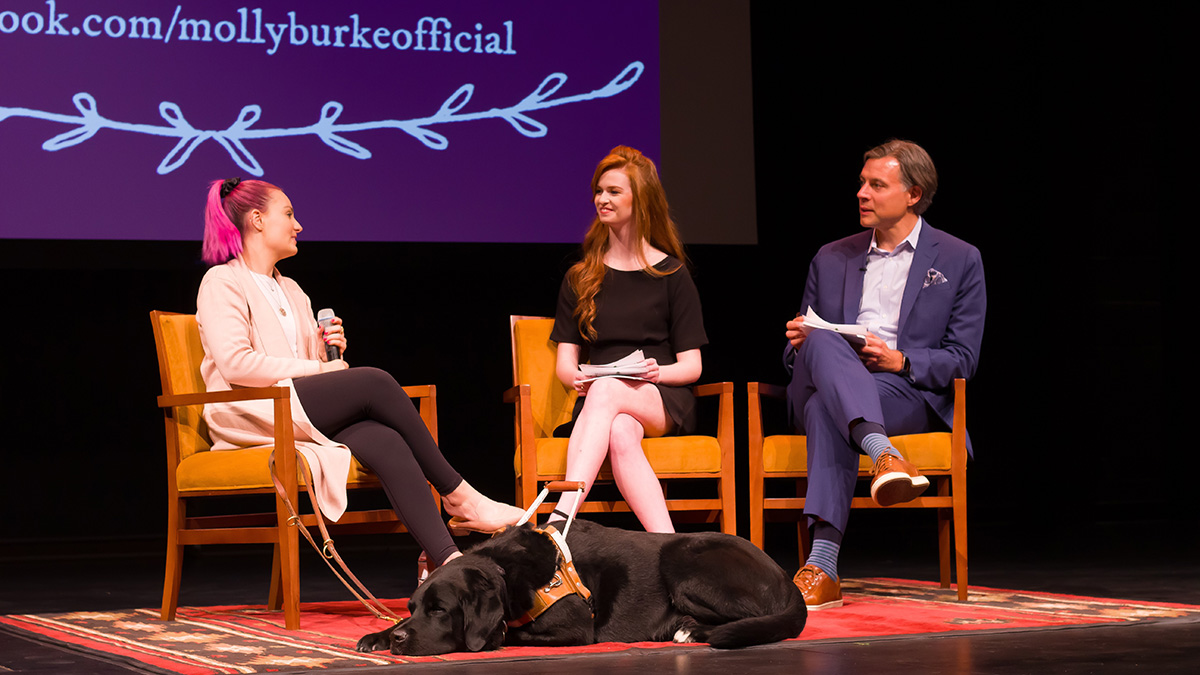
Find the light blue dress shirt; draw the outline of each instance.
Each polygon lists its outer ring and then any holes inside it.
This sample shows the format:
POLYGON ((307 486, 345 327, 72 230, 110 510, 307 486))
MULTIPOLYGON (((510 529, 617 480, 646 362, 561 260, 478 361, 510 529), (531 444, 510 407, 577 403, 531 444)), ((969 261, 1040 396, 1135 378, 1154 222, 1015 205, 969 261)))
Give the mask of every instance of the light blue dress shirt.
POLYGON ((917 223, 907 237, 890 252, 879 249, 873 233, 866 262, 862 298, 856 323, 885 341, 889 348, 896 349, 900 310, 907 279, 918 243, 923 220, 919 218, 917 223))

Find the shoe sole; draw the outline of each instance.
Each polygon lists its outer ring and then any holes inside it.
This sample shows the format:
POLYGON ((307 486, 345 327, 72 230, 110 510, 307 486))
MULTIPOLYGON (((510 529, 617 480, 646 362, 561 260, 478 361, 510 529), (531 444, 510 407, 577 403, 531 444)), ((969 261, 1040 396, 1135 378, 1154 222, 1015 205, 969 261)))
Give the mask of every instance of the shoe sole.
POLYGON ((469 522, 456 517, 451 517, 447 524, 447 528, 453 536, 466 536, 470 534, 483 534, 492 535, 501 530, 506 526, 502 526, 496 529, 483 529, 469 522))
POLYGON ((919 497, 929 486, 929 480, 923 476, 914 477, 904 472, 891 472, 883 475, 871 485, 871 496, 876 503, 884 507, 907 502, 919 497))
POLYGON ((819 611, 841 607, 843 606, 843 600, 839 598, 835 600, 830 601, 817 605, 806 605, 807 611, 811 612, 815 611, 819 611))

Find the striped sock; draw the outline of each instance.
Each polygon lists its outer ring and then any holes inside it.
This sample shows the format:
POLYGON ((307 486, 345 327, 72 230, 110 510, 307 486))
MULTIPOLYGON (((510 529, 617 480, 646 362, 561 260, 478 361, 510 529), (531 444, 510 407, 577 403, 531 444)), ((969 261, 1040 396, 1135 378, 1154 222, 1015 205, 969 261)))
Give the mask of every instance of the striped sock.
POLYGON ((814 565, 834 579, 838 579, 837 561, 840 548, 840 544, 828 539, 814 539, 811 552, 805 563, 814 565))
POLYGON ((886 435, 879 433, 868 433, 859 442, 860 447, 868 454, 873 462, 877 462, 880 456, 884 454, 890 454, 897 457, 902 457, 898 450, 893 447, 886 435))

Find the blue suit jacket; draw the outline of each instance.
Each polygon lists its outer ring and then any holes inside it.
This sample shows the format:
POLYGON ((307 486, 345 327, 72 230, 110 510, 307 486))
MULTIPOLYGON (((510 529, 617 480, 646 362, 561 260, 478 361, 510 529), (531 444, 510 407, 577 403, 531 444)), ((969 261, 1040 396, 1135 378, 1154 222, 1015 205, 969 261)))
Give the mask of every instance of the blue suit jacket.
MULTIPOLYGON (((975 247, 951 235, 935 229, 925 220, 907 280, 900 311, 897 347, 909 358, 910 370, 908 379, 947 425, 951 424, 953 409, 953 380, 958 377, 971 378, 976 371, 984 327, 986 300, 984 273, 980 253, 975 247), (925 284, 939 272, 944 282, 925 284)), ((866 230, 823 246, 811 262, 800 312, 806 312, 810 306, 825 320, 835 323, 856 323, 862 297, 864 273, 872 231, 866 230)), ((785 350, 784 362, 790 372, 795 352, 789 342, 785 350)))

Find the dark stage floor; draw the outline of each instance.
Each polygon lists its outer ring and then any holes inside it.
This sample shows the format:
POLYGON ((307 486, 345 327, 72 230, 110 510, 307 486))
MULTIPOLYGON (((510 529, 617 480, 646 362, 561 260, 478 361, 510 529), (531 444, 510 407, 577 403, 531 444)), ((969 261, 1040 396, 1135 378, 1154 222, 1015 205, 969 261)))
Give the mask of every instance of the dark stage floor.
MULTIPOLYGON (((1200 672, 1200 621, 1143 625, 1111 625, 1030 632, 777 645, 729 652, 691 650, 685 654, 638 651, 563 659, 354 668, 354 673, 386 671, 490 674, 561 673, 568 668, 573 675, 643 672, 701 675, 740 672, 769 673, 1193 673, 1200 672)), ((1130 527, 1117 523, 1057 534, 1052 540, 1025 541, 1003 528, 976 524, 972 528, 970 581, 974 585, 1116 598, 1200 604, 1200 539, 1186 522, 1139 528, 1138 547, 1126 547, 1130 527)), ((156 540, 120 543, 88 542, 30 547, 8 546, 0 557, 0 614, 156 607, 161 595, 162 553, 156 540)), ((180 604, 203 605, 265 602, 271 556, 267 547, 189 549, 180 604)), ((845 577, 888 576, 932 580, 937 576, 934 542, 922 529, 875 528, 881 534, 874 542, 848 541, 840 564, 845 577), (920 541, 905 541, 903 531, 920 531, 920 541)), ((0 672, 109 674, 140 672, 64 648, 53 648, 0 630, 0 672)), ((411 591, 416 552, 391 540, 342 541, 343 554, 379 596, 402 597, 411 591)), ((302 597, 306 600, 346 599, 350 597, 310 551, 302 569, 302 597)), ((793 529, 781 525, 768 530, 769 551, 790 572, 797 568, 793 529)))

